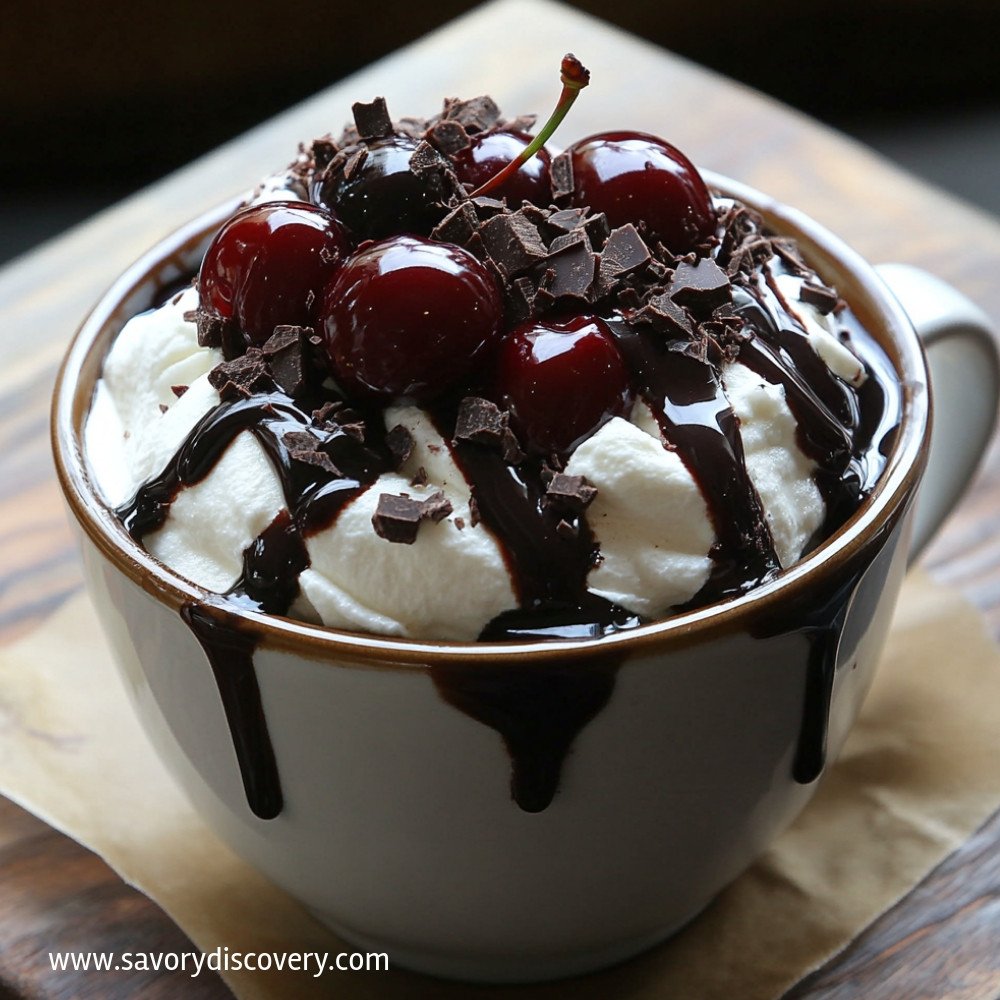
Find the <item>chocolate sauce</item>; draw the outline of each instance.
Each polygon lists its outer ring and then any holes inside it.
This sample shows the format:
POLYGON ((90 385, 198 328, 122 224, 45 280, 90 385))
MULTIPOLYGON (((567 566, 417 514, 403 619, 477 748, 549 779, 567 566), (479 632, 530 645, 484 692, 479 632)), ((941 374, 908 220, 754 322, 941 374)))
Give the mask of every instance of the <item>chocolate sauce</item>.
POLYGON ((256 638, 233 620, 228 622, 226 614, 199 604, 189 603, 181 607, 181 615, 199 641, 211 665, 232 737, 248 803, 252 811, 261 819, 272 819, 282 811, 283 800, 276 762, 262 706, 253 659, 256 638))
POLYGON ((615 683, 618 663, 615 658, 581 662, 572 661, 540 664, 431 666, 431 675, 443 699, 460 711, 499 732, 512 760, 511 797, 525 812, 539 812, 548 807, 557 791, 563 763, 572 743, 583 727, 607 705, 615 683))

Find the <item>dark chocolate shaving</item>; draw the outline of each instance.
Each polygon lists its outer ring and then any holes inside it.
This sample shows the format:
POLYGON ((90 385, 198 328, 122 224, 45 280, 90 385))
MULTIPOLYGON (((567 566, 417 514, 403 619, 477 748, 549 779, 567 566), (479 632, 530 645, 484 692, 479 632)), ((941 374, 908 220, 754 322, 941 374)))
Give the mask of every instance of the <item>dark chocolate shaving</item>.
POLYGON ((404 465, 413 453, 415 443, 411 433, 403 424, 396 424, 387 434, 385 440, 387 446, 395 461, 395 465, 397 469, 404 465))
POLYGON ((519 211, 505 215, 496 215, 481 225, 477 234, 481 239, 486 252, 504 277, 508 280, 522 274, 546 256, 547 249, 539 237, 537 228, 519 211))
POLYGON ((182 397, 188 390, 189 386, 181 384, 182 385, 172 385, 171 388, 172 393, 178 398, 182 397))
POLYGON ((560 471, 551 475, 546 487, 545 499, 547 504, 556 511, 573 515, 582 514, 594 499, 598 490, 588 483, 585 477, 568 475, 560 471))
POLYGON ((502 447, 504 443, 504 434, 508 427, 508 416, 492 402, 481 397, 469 396, 462 399, 459 405, 454 434, 455 440, 464 440, 493 447, 502 447))
POLYGON ((372 517, 372 525, 377 535, 387 541, 402 544, 412 544, 416 539, 422 517, 423 503, 407 495, 399 495, 384 493, 379 496, 376 510, 372 517))
POLYGON ((799 300, 816 308, 822 315, 826 315, 833 311, 839 302, 839 296, 835 291, 824 285, 814 281, 806 281, 801 284, 799 292, 799 300))
POLYGON ((256 393, 268 391, 274 386, 260 349, 251 347, 242 355, 229 361, 224 361, 215 366, 208 374, 208 379, 211 385, 216 388, 223 400, 232 400, 240 397, 247 398, 256 393))
POLYGON ((452 120, 437 121, 427 132, 425 137, 441 152, 448 155, 452 155, 468 147, 470 142, 467 132, 460 122, 452 120))
POLYGON ((600 270, 601 278, 609 282, 634 272, 649 262, 651 257, 648 247, 632 224, 627 224, 612 231, 605 242, 600 259, 600 270))
POLYGON ((370 103, 357 102, 352 105, 352 111, 358 135, 361 139, 368 141, 386 137, 393 134, 393 125, 387 109, 386 103, 383 97, 377 97, 370 103))
POLYGON ((497 123, 500 117, 500 109, 490 96, 483 95, 466 101, 452 100, 446 102, 442 119, 453 120, 459 123, 469 132, 481 132, 487 130, 497 123))
POLYGON ((703 258, 692 264, 686 261, 679 264, 670 282, 669 295, 677 303, 702 313, 708 312, 731 301, 731 283, 727 273, 716 264, 714 260, 703 258))
POLYGON ((462 201, 443 218, 430 234, 432 240, 459 245, 465 245, 477 230, 480 220, 472 204, 468 201, 462 201))
POLYGON ((562 152, 552 160, 550 166, 550 175, 553 199, 557 201, 571 195, 574 189, 572 162, 569 153, 562 152))

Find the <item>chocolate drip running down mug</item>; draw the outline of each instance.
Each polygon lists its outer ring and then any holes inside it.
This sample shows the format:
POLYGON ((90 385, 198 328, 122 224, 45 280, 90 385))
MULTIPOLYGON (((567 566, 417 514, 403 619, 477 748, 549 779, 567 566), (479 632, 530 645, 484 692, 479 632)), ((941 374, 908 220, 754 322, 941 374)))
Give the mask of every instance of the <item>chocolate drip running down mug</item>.
POLYGON ((989 321, 970 301, 934 277, 900 264, 874 269, 810 218, 729 180, 706 174, 709 185, 756 208, 774 232, 795 237, 809 261, 842 295, 889 356, 904 388, 900 425, 879 484, 846 525, 786 573, 742 596, 598 640, 481 644, 430 643, 345 633, 240 609, 176 576, 131 540, 91 483, 84 448, 83 427, 107 346, 128 317, 149 306, 167 283, 195 270, 211 236, 235 206, 221 206, 156 245, 113 285, 78 331, 57 380, 51 434, 59 478, 78 529, 88 587, 138 713, 154 745, 199 812, 220 837, 351 943, 387 952, 400 965, 447 977, 500 982, 556 978, 599 968, 651 947, 691 919, 797 815, 840 750, 873 677, 907 562, 926 542, 966 486, 993 430, 1000 378, 989 321), (931 380, 935 397, 935 433, 931 442, 931 380))

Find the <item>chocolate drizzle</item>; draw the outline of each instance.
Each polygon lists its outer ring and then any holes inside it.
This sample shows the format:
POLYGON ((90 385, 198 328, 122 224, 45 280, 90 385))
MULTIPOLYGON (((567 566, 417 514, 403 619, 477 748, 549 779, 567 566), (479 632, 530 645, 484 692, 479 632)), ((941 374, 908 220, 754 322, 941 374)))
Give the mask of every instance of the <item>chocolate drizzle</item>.
POLYGON ((564 760, 577 734, 606 706, 614 687, 618 663, 615 659, 598 659, 588 662, 559 662, 555 664, 531 664, 431 666, 431 676, 443 699, 467 715, 499 732, 512 760, 511 797, 525 812, 540 812, 549 806, 557 791, 564 760))
POLYGON ((227 621, 226 614, 192 602, 181 607, 181 616, 199 641, 211 665, 231 734, 249 807, 261 819, 274 819, 284 807, 278 771, 263 709, 253 659, 256 638, 234 621, 227 621))

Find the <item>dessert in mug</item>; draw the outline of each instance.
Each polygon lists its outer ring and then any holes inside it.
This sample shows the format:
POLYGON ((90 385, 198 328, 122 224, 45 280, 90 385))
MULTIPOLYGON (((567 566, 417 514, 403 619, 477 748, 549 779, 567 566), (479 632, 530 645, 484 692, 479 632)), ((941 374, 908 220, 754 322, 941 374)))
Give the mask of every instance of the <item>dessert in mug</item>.
MULTIPOLYGON (((531 118, 504 120, 492 99, 447 100, 434 118, 391 120, 383 100, 354 105, 354 125, 306 145, 288 170, 267 180, 215 235, 193 284, 126 323, 106 358, 85 433, 94 480, 130 535, 177 573, 243 607, 359 632, 442 641, 599 637, 745 592, 781 573, 844 524, 879 478, 900 413, 899 385, 886 355, 791 240, 770 234, 753 210, 710 191, 691 161, 665 140, 642 133, 608 132, 582 139, 558 154, 530 137, 531 118)), ((587 72, 567 56, 558 122, 587 72)))

